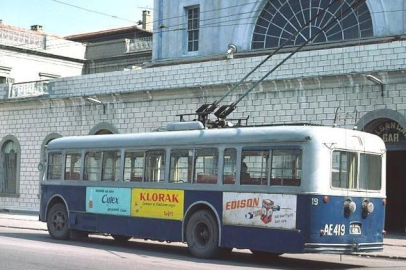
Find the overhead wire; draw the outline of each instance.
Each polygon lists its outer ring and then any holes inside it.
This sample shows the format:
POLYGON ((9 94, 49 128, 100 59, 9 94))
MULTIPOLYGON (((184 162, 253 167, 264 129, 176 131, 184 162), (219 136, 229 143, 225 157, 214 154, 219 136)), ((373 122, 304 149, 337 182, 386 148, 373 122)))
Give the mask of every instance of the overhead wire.
MULTIPOLYGON (((262 11, 262 8, 253 10, 246 12, 242 12, 229 15, 222 16, 217 18, 212 18, 202 19, 198 20, 201 22, 217 20, 220 20, 224 18, 234 17, 241 16, 241 15, 254 13, 255 15, 245 18, 237 18, 233 20, 220 21, 200 26, 199 29, 216 27, 217 26, 232 26, 242 24, 241 20, 246 20, 258 17, 257 16, 256 13, 262 11), (230 22, 238 20, 239 23, 222 25, 222 23, 226 23, 230 22)), ((71 4, 58 0, 48 0, 60 4, 67 5, 72 7, 90 12, 101 15, 110 17, 114 19, 118 19, 126 21, 137 24, 138 22, 114 15, 109 14, 101 12, 96 10, 75 5, 71 4)), ((154 28, 152 32, 154 35, 157 31, 161 32, 180 31, 185 31, 185 23, 181 21, 181 23, 164 27, 165 28, 154 28), (173 27, 175 29, 169 29, 173 27)), ((223 10, 230 9, 234 9, 238 7, 257 4, 257 1, 252 3, 247 3, 226 7, 213 9, 199 12, 201 14, 223 10)), ((301 2, 298 4, 291 4, 291 6, 295 6, 302 5, 313 2, 318 2, 321 0, 306 0, 301 2)), ((165 20, 169 20, 181 18, 184 18, 184 15, 165 18, 165 20)), ((370 10, 370 14, 375 14, 381 12, 371 12, 370 10)), ((156 20, 149 23, 152 24, 160 20, 156 20)), ((248 22, 248 24, 254 24, 249 22, 248 22)))
MULTIPOLYGON (((113 15, 98 11, 94 9, 86 8, 79 6, 71 4, 58 0, 48 0, 57 3, 69 6, 89 12, 105 16, 112 18, 130 22, 138 25, 138 21, 136 21, 125 18, 115 15, 113 15)), ((230 9, 234 9, 239 7, 251 5, 256 5, 258 2, 253 2, 249 3, 245 3, 226 7, 200 11, 200 14, 203 14, 218 11, 230 9)), ((405 11, 405 9, 397 9, 399 10, 377 11, 370 11, 371 14, 389 13, 405 11)), ((320 2, 320 0, 303 0, 296 4, 290 4, 293 6, 303 5, 307 3, 320 2)), ((175 16, 167 18, 164 20, 182 19, 186 16, 180 14, 179 16, 175 16)), ((238 16, 244 13, 237 13, 231 15, 221 16, 224 17, 238 16)), ((158 23, 161 20, 154 20, 146 24, 158 23)), ((202 21, 209 20, 213 20, 213 18, 209 18, 201 20, 202 21)), ((172 27, 185 25, 184 23, 176 25, 172 26, 172 27)), ((254 10, 249 12, 256 12, 260 10, 254 10)), ((179 30, 185 30, 183 29, 176 29, 179 30)))
POLYGON ((93 13, 101 15, 110 17, 116 19, 125 21, 135 23, 138 23, 134 21, 114 15, 112 15, 105 13, 101 12, 91 9, 86 8, 71 4, 62 1, 56 0, 49 0, 60 4, 61 4, 76 8, 82 10, 93 13))

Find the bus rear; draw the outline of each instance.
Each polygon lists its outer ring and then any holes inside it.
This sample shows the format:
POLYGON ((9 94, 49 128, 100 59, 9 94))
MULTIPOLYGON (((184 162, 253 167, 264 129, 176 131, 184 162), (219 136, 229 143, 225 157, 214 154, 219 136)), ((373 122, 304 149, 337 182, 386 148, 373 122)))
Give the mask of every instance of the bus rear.
POLYGON ((315 158, 319 165, 313 164, 315 172, 320 170, 319 179, 313 179, 317 184, 318 194, 305 196, 304 200, 298 202, 298 209, 301 203, 308 205, 309 212, 300 216, 309 220, 308 227, 309 233, 304 245, 304 251, 314 253, 343 253, 379 251, 383 249, 384 222, 386 201, 385 190, 385 146, 381 139, 374 135, 353 131, 346 131, 342 134, 323 139, 318 143, 324 145, 315 158), (315 168, 318 166, 330 168, 328 171, 315 168))

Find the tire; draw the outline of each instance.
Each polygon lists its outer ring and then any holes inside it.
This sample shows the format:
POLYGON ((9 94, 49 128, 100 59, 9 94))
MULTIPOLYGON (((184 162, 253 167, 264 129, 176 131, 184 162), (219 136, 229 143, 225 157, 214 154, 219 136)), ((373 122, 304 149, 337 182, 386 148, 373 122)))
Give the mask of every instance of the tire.
POLYGON ((112 234, 111 236, 113 237, 115 241, 122 243, 126 242, 132 238, 132 237, 129 236, 119 235, 112 234))
POLYGON ((58 204, 53 205, 49 211, 47 217, 47 225, 48 231, 52 238, 60 240, 67 240, 69 237, 69 233, 68 214, 65 205, 60 203, 56 203, 58 204))
POLYGON ((276 253, 261 251, 254 250, 250 250, 255 257, 262 260, 274 260, 280 258, 278 257, 284 253, 276 253))
POLYGON ((189 251, 196 257, 201 258, 214 258, 220 255, 220 249, 218 245, 219 239, 219 232, 218 225, 216 220, 213 216, 210 211, 206 210, 199 210, 192 215, 187 224, 186 231, 186 239, 189 251))

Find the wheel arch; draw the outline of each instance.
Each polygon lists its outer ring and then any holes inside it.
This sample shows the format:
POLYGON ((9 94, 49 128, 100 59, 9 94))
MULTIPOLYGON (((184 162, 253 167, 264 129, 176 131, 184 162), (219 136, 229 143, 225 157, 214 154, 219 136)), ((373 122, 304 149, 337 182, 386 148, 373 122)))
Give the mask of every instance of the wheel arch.
POLYGON ((221 238, 222 233, 221 228, 221 223, 220 218, 216 209, 213 205, 205 201, 197 201, 189 206, 185 213, 184 218, 182 224, 182 242, 185 242, 186 236, 186 230, 187 224, 191 216, 195 213, 200 210, 209 210, 214 216, 217 221, 218 228, 219 232, 219 240, 218 245, 221 246, 221 242, 222 236, 221 238))
POLYGON ((67 211, 68 216, 69 218, 69 209, 68 205, 66 201, 63 197, 63 196, 59 194, 56 194, 50 198, 47 204, 45 211, 45 221, 47 221, 48 215, 49 210, 56 204, 60 203, 64 204, 67 211))

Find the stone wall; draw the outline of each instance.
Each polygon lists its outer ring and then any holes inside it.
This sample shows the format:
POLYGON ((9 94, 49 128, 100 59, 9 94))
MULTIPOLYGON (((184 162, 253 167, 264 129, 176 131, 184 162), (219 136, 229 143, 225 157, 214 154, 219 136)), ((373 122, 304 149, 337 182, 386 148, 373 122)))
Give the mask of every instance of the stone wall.
MULTIPOLYGON (((225 93, 264 57, 251 57, 238 59, 159 67, 137 70, 96 74, 52 80, 49 87, 50 95, 43 97, 0 101, 0 139, 8 135, 16 136, 21 148, 20 197, 0 196, 0 208, 39 210, 39 186, 41 173, 36 169, 41 159, 41 146, 51 134, 58 134, 62 136, 85 135, 96 132, 95 127, 109 127, 121 133, 134 133, 151 131, 170 122, 177 120, 176 114, 194 112, 201 104, 214 101, 225 93), (94 105, 85 100, 89 96, 95 97, 106 103, 106 110, 104 115, 102 105, 94 105)), ((359 122, 368 113, 382 110, 395 112, 406 116, 406 41, 388 43, 344 48, 302 52, 295 56, 245 98, 230 117, 234 118, 250 116, 249 123, 254 124, 298 122, 332 125, 338 108, 338 126, 349 127, 356 125, 360 128, 367 124, 359 122), (384 98, 380 86, 366 80, 366 74, 372 74, 382 79, 384 86, 384 98)), ((256 81, 286 55, 278 55, 252 76, 251 80, 256 81)), ((252 86, 252 81, 239 86, 222 104, 227 104, 238 99, 244 92, 252 86)))

